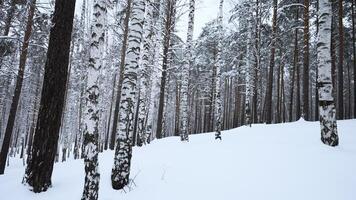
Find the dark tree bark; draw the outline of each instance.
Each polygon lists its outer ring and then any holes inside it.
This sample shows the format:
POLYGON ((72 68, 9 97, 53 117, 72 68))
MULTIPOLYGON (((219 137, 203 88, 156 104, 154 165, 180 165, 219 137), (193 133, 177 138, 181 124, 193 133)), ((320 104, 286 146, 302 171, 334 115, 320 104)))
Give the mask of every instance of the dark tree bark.
POLYGON ((338 97, 337 99, 338 107, 337 109, 338 119, 344 119, 344 105, 343 92, 344 88, 343 86, 344 82, 343 71, 344 49, 344 40, 343 21, 343 0, 338 0, 338 22, 339 42, 339 53, 338 60, 339 60, 337 72, 338 80, 338 91, 337 93, 338 97))
POLYGON ((70 1, 56 0, 54 14, 52 20, 53 25, 50 32, 50 36, 46 62, 45 67, 44 82, 41 97, 40 109, 35 133, 33 141, 32 156, 25 171, 24 183, 28 184, 33 192, 37 193, 45 191, 51 186, 51 179, 54 161, 57 151, 57 147, 62 113, 64 105, 64 97, 67 80, 71 36, 75 6, 75 0, 70 1))
MULTIPOLYGON (((289 121, 292 121, 293 119, 293 114, 294 98, 294 94, 295 86, 294 88, 295 83, 295 79, 297 79, 297 85, 299 82, 297 78, 299 78, 299 76, 295 74, 298 73, 299 73, 298 66, 298 59, 299 55, 298 46, 298 30, 296 27, 295 31, 294 44, 294 53, 292 75, 291 94, 290 104, 289 109, 289 121)), ((296 112, 297 111, 299 110, 297 107, 298 104, 294 107, 296 107, 296 112)), ((298 9, 296 15, 298 20, 298 9)), ((298 121, 300 116, 298 116, 296 116, 298 121)), ((295 95, 298 97, 296 98, 299 98, 299 95, 295 95)), ((297 90, 299 89, 298 85, 297 86, 297 90)), ((295 113, 298 115, 298 113, 298 112, 295 113)), ((298 99, 296 101, 298 102, 298 99)), ((299 114, 300 115, 300 112, 299 114)))
MULTIPOLYGON (((318 67, 316 67, 316 71, 315 86, 316 84, 315 91, 315 102, 314 106, 315 110, 315 116, 314 120, 317 121, 319 120, 319 99, 317 83, 318 71, 318 67)), ((316 35, 318 35, 319 31, 319 0, 317 0, 316 3, 316 9, 317 15, 316 20, 315 24, 316 22, 316 35)))
POLYGON ((164 41, 163 54, 162 75, 161 79, 160 92, 158 111, 157 126, 156 134, 156 138, 159 139, 163 137, 162 133, 163 125, 163 116, 165 100, 166 78, 167 80, 167 69, 169 64, 169 57, 171 45, 171 41, 172 31, 174 27, 175 8, 176 0, 168 0, 167 2, 165 23, 164 28, 164 38, 163 43, 164 41))
POLYGON ((275 62, 276 39, 277 25, 277 0, 273 0, 273 16, 272 23, 273 21, 272 28, 272 32, 271 47, 271 51, 269 69, 268 78, 266 96, 266 122, 267 124, 271 124, 273 119, 272 105, 272 101, 273 81, 273 73, 275 62))
POLYGON ((304 0, 304 6, 303 19, 304 23, 303 48, 303 111, 302 109, 304 119, 306 120, 310 120, 309 117, 310 113, 309 112, 309 40, 310 36, 309 27, 309 0, 304 0))
POLYGON ((354 113, 353 117, 356 118, 356 58, 355 37, 355 10, 354 12, 355 6, 355 0, 352 0, 352 31, 353 53, 353 70, 354 94, 354 113))
POLYGON ((11 138, 13 131, 17 110, 18 104, 20 99, 21 91, 23 83, 23 79, 25 68, 27 57, 30 38, 32 32, 33 18, 35 10, 36 5, 36 1, 34 0, 29 4, 29 6, 26 29, 25 34, 20 56, 20 60, 18 72, 16 80, 16 83, 14 95, 12 101, 9 115, 5 132, 3 143, 0 154, 0 174, 4 174, 5 166, 11 138))

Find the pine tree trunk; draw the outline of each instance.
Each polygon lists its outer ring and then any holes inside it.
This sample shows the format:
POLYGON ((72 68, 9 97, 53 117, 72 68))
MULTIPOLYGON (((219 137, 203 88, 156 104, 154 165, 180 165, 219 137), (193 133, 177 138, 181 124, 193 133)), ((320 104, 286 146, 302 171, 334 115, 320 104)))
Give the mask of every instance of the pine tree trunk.
POLYGON ((344 88, 343 86, 344 82, 343 71, 344 65, 343 67, 344 53, 344 33, 343 28, 344 30, 343 23, 343 0, 338 0, 338 23, 339 43, 339 53, 338 60, 339 60, 337 72, 338 78, 338 97, 337 99, 338 107, 337 109, 338 119, 344 119, 344 100, 343 96, 344 88))
POLYGON ((46 191, 51 185, 51 179, 54 161, 57 151, 58 138, 64 101, 64 95, 66 86, 68 69, 70 44, 75 6, 75 0, 71 1, 66 1, 56 0, 54 14, 52 20, 52 27, 50 32, 50 36, 46 62, 44 79, 39 114, 36 129, 34 136, 31 158, 26 169, 24 180, 31 188, 31 190, 37 193, 39 192, 46 191))
POLYGON ((322 142, 328 145, 333 146, 337 146, 339 142, 337 133, 336 114, 335 106, 332 91, 333 85, 332 83, 330 50, 331 46, 330 42, 331 42, 331 11, 332 11, 331 6, 330 0, 319 0, 319 22, 318 45, 318 69, 319 73, 318 78, 319 102, 319 106, 321 129, 321 138, 322 142))
POLYGON ((273 73, 275 62, 275 48, 276 44, 277 24, 277 0, 273 0, 273 9, 272 30, 271 47, 271 51, 269 67, 268 80, 267 85, 266 100, 266 122, 267 124, 271 124, 273 120, 272 103, 273 80, 273 73))
MULTIPOLYGON (((298 57, 299 59, 298 50, 298 30, 296 27, 295 31, 294 44, 293 66, 292 75, 291 92, 291 96, 289 110, 289 121, 293 121, 293 114, 294 98, 294 94, 295 86, 294 88, 296 78, 298 78, 299 78, 298 74, 296 77, 296 73, 297 73, 300 71, 296 68, 298 68, 298 57)), ((297 21, 299 17, 298 10, 297 8, 296 15, 296 19, 297 21)), ((297 80, 297 84, 299 83, 298 79, 297 80)), ((298 99, 298 97, 300 96, 296 95, 298 99)), ((298 85, 297 88, 298 89, 299 89, 298 85)), ((298 117, 297 115, 297 119, 298 121, 298 117)), ((296 101, 298 101, 297 99, 296 101)))
POLYGON ((134 123, 137 101, 137 86, 139 71, 139 61, 141 50, 141 46, 143 34, 144 17, 145 9, 145 0, 133 0, 132 11, 130 22, 130 28, 128 36, 128 46, 125 64, 125 71, 123 79, 119 117, 119 128, 116 143, 114 162, 111 177, 112 185, 113 189, 121 189, 129 183, 129 179, 132 151, 132 143, 134 128, 134 123))
POLYGON ((18 72, 16 82, 15 90, 11 105, 10 111, 7 123, 4 137, 3 142, 1 147, 0 158, 0 174, 4 174, 7 156, 9 148, 10 142, 11 137, 13 132, 17 110, 20 98, 24 75, 27 57, 29 44, 32 31, 34 12, 35 14, 36 1, 32 0, 29 4, 29 8, 28 13, 26 29, 23 43, 20 56, 20 60, 18 72))
POLYGON ((304 0, 304 8, 303 17, 304 25, 303 46, 303 98, 303 107, 302 114, 304 119, 306 120, 310 120, 309 117, 309 40, 310 36, 309 27, 309 0, 304 0))
POLYGON ((167 79, 167 70, 168 66, 170 63, 170 54, 172 42, 171 40, 172 38, 172 33, 174 26, 175 16, 175 12, 176 0, 168 0, 167 2, 166 9, 164 30, 163 53, 162 75, 161 79, 160 92, 158 111, 157 123, 156 134, 156 138, 159 139, 163 137, 162 130, 163 130, 164 116, 165 94, 166 85, 167 79))
POLYGON ((355 37, 355 4, 355 0, 352 0, 352 33, 352 38, 353 46, 352 44, 353 50, 353 74, 354 92, 354 104, 353 102, 354 109, 354 113, 353 117, 356 118, 356 51, 355 42, 356 44, 355 37))

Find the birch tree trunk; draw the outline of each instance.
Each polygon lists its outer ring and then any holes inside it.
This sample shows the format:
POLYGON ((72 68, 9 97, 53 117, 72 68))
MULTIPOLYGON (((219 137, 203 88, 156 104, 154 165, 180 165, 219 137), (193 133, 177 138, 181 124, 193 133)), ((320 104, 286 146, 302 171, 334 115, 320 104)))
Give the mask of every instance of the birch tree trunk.
MULTIPOLYGON (((252 49, 252 17, 249 17, 248 22, 248 35, 247 48, 246 57, 245 76, 245 86, 246 84, 245 91, 245 124, 251 126, 252 121, 251 118, 251 100, 253 95, 252 92, 252 64, 251 59, 253 58, 252 49)), ((250 16, 252 16, 252 12, 249 11, 250 16)))
POLYGON ((105 0, 94 0, 93 5, 93 15, 91 27, 91 39, 89 53, 89 64, 87 68, 87 84, 85 92, 86 103, 84 106, 84 136, 83 147, 84 151, 85 177, 84 189, 83 193, 82 200, 94 200, 98 199, 99 182, 100 176, 98 166, 98 161, 99 145, 98 147, 99 130, 98 126, 99 124, 100 112, 99 101, 101 101, 101 96, 99 86, 100 76, 100 72, 103 64, 102 60, 105 46, 105 27, 107 11, 106 7, 108 2, 105 0))
POLYGON ((139 143, 146 143, 148 136, 146 133, 147 122, 147 118, 149 107, 148 109, 148 104, 150 93, 150 89, 149 80, 151 75, 152 69, 150 65, 152 60, 150 53, 153 43, 152 38, 153 40, 153 4, 152 0, 146 0, 146 15, 144 25, 144 32, 143 30, 144 37, 141 68, 140 71, 140 91, 138 121, 138 128, 137 126, 138 131, 139 141, 138 145, 143 145, 139 143))
POLYGON ((337 132, 336 113, 335 105, 332 91, 333 87, 331 69, 331 24, 332 12, 330 0, 319 0, 319 22, 318 45, 317 49, 318 53, 318 59, 317 57, 318 66, 318 74, 319 108, 321 128, 321 139, 323 143, 332 146, 338 146, 339 140, 337 132))
POLYGON ((180 109, 181 123, 181 129, 180 133, 181 141, 187 141, 189 140, 188 131, 188 124, 189 120, 188 113, 188 103, 189 81, 189 71, 192 66, 193 61, 192 54, 193 36, 194 24, 195 4, 195 0, 190 0, 189 3, 189 17, 188 26, 187 39, 185 53, 185 58, 182 71, 182 75, 181 96, 180 105, 181 111, 180 109))
POLYGON ((215 91, 215 109, 214 107, 215 125, 216 123, 215 130, 216 134, 215 135, 215 139, 221 139, 221 128, 222 124, 221 124, 222 116, 222 112, 221 91, 221 69, 223 64, 222 57, 222 44, 223 24, 223 6, 224 0, 220 0, 219 8, 218 23, 219 38, 217 50, 217 57, 215 65, 216 65, 216 70, 215 91))
POLYGON ((132 151, 132 140, 134 129, 134 123, 137 100, 137 88, 139 68, 139 61, 141 50, 141 46, 143 31, 144 20, 145 4, 145 0, 133 0, 132 13, 130 21, 130 28, 128 36, 128 48, 125 63, 125 71, 123 79, 120 107, 118 136, 116 142, 114 164, 111 175, 112 185, 113 189, 121 189, 129 183, 129 179, 132 151))

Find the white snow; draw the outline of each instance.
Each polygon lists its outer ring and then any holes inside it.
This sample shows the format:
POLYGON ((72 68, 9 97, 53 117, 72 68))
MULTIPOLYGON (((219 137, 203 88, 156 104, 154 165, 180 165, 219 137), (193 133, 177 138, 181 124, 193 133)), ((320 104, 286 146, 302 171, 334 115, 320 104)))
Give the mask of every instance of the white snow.
MULTIPOLYGON (((244 127, 222 132, 222 141, 214 141, 214 134, 205 134, 190 136, 190 143, 182 143, 178 137, 162 139, 141 148, 134 148, 131 178, 135 177, 136 186, 132 184, 132 189, 126 188, 126 193, 122 191, 116 191, 111 188, 110 175, 114 157, 113 152, 106 152, 100 155, 100 167, 101 176, 99 200, 137 200, 141 199, 152 200, 284 200, 356 200, 356 120, 338 121, 340 141, 340 146, 335 148, 324 145, 320 140, 319 122, 299 122, 277 125, 253 125, 252 128, 244 127)), ((24 171, 21 160, 17 158, 11 158, 10 165, 6 170, 5 175, 0 177, 0 199, 7 200, 77 200, 81 198, 84 179, 84 169, 83 160, 74 160, 54 165, 53 186, 46 193, 34 194, 21 184, 24 171)))

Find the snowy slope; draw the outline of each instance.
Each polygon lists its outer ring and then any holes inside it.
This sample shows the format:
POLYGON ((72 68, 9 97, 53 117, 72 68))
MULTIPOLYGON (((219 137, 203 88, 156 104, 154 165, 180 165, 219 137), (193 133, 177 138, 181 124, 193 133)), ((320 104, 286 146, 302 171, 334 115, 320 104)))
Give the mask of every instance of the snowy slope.
MULTIPOLYGON (((100 158, 101 181, 99 199, 104 200, 220 200, 343 200, 356 200, 356 120, 338 122, 341 145, 335 148, 323 145, 320 141, 319 124, 301 121, 280 125, 255 125, 251 128, 245 127, 223 132, 223 141, 214 141, 214 134, 206 134, 191 136, 189 143, 181 143, 178 138, 168 138, 153 142, 151 145, 134 149, 132 170, 131 177, 135 177, 136 186, 132 185, 131 190, 126 188, 127 192, 111 190, 110 173, 113 162, 113 152, 105 152, 100 158)), ((56 164, 53 177, 53 188, 44 193, 34 194, 21 184, 24 168, 21 161, 17 159, 11 159, 5 175, 0 177, 0 200, 80 200, 84 179, 83 160, 79 160, 56 164)))

